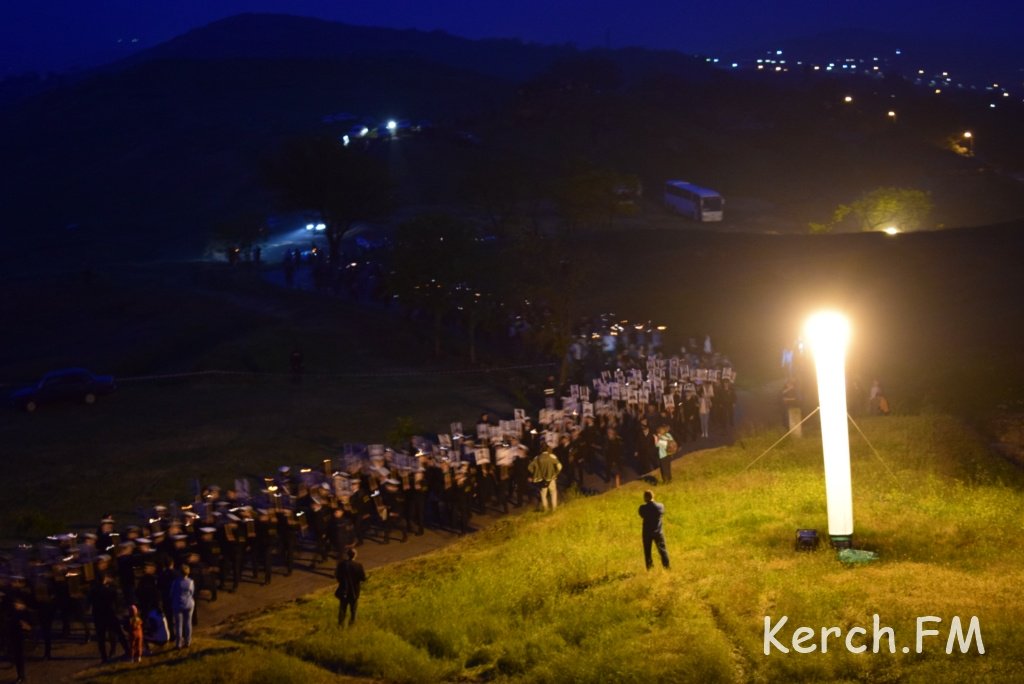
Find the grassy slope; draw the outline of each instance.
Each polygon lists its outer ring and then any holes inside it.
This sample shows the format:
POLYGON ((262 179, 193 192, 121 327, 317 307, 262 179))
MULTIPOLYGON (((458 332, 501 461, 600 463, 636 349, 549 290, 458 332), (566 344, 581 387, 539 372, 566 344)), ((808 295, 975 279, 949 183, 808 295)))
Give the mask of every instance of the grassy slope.
MULTIPOLYGON (((1024 674, 1018 654, 1024 644, 1017 628, 1024 615, 1017 593, 1024 579, 1022 547, 1007 542, 1018 534, 1024 503, 1021 472, 995 459, 955 420, 936 416, 867 420, 863 426, 893 476, 857 436, 852 441, 857 546, 878 551, 882 561, 866 567, 843 567, 829 551, 798 555, 791 546, 795 527, 827 528, 819 447, 816 437, 787 441, 746 472, 743 468, 774 441, 776 435, 752 436, 735 447, 695 454, 677 465, 675 483, 657 490, 668 511, 666 529, 673 570, 646 572, 643 567, 636 513, 643 482, 595 498, 572 500, 552 516, 529 515, 504 522, 436 554, 373 572, 361 605, 361 624, 346 633, 332 627, 337 604, 328 590, 228 628, 220 636, 241 651, 175 664, 176 682, 203 681, 212 666, 235 681, 258 681, 242 664, 271 653, 271 663, 286 658, 296 666, 278 681, 304 681, 310 664, 328 671, 398 681, 436 681, 442 679, 510 679, 530 681, 770 681, 803 680, 918 681, 941 680, 1019 681, 1024 674), (913 643, 916 616, 941 616, 942 636, 925 642, 924 654, 849 654, 835 641, 827 654, 762 654, 764 616, 790 618, 779 639, 786 644, 795 626, 867 626, 875 613, 895 630, 898 650, 913 643), (950 618, 979 617, 986 655, 943 653, 950 618)), ((161 681, 161 665, 135 672, 141 681, 161 681)))

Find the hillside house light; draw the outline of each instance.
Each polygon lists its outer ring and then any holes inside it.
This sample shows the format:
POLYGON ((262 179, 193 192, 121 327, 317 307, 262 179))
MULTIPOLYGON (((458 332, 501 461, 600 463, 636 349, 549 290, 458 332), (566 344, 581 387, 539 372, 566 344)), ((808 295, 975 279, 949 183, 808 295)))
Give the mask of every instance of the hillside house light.
POLYGON ((966 141, 969 155, 972 156, 974 155, 974 138, 973 133, 969 130, 963 132, 962 137, 966 141))
POLYGON ((848 320, 837 312, 825 311, 813 315, 806 323, 805 330, 814 358, 817 376, 829 531, 834 547, 850 547, 853 530, 852 492, 847 415, 845 377, 845 356, 850 330, 848 320))
POLYGON ((883 231, 886 235, 893 236, 898 235, 901 231, 895 226, 890 226, 883 229, 883 231))

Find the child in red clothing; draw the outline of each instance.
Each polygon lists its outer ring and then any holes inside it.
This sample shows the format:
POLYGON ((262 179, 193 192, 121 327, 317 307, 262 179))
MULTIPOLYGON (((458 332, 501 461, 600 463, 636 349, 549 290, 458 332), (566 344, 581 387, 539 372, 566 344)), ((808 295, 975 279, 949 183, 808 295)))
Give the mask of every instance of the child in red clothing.
POLYGON ((132 662, 141 663, 144 644, 143 621, 135 604, 130 607, 129 624, 130 658, 132 662))

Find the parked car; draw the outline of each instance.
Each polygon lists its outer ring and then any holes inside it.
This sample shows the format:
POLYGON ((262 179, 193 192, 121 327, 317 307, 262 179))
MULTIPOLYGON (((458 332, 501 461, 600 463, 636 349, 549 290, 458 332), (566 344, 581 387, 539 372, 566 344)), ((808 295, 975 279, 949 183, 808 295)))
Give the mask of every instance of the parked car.
POLYGON ((44 375, 38 384, 16 390, 10 396, 16 406, 28 412, 34 412, 41 404, 65 401, 77 401, 93 405, 99 396, 110 394, 117 388, 112 376, 93 375, 89 370, 78 368, 69 368, 50 372, 44 375))

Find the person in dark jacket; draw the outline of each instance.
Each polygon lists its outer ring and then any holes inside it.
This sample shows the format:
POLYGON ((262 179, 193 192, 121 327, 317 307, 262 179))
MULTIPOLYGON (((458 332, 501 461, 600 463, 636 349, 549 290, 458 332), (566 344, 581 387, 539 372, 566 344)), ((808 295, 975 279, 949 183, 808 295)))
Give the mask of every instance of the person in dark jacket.
POLYGON ((338 625, 342 626, 345 620, 346 612, 350 613, 349 625, 353 624, 356 617, 357 605, 362 584, 367 579, 363 566, 355 560, 357 555, 355 548, 347 548, 345 559, 338 563, 335 574, 338 584, 335 594, 339 601, 338 625))
POLYGON ((7 654, 15 669, 18 683, 25 681, 25 642, 28 635, 31 631, 31 615, 29 610, 26 596, 20 587, 12 587, 11 591, 1 595, 0 606, 0 619, 4 631, 2 638, 7 654))
POLYGON ((647 474, 659 467, 658 451, 654 436, 646 422, 642 422, 636 439, 637 445, 636 449, 637 459, 641 474, 647 474))
POLYGON ((653 566, 651 547, 653 543, 657 548, 663 568, 669 569, 670 565, 662 525, 664 510, 663 504, 655 501, 653 491, 648 490, 644 492, 644 504, 639 507, 639 514, 642 519, 642 536, 646 568, 650 570, 653 566))
POLYGON ((614 427, 607 427, 606 436, 603 452, 605 464, 606 476, 606 483, 613 480, 616 488, 621 487, 621 470, 624 450, 623 441, 614 427))
POLYGON ((113 648, 108 654, 108 641, 117 641, 121 646, 125 655, 129 654, 129 646, 118 616, 118 595, 112 575, 106 574, 94 584, 89 596, 91 605, 98 646, 102 662, 107 663, 113 654, 113 648))

